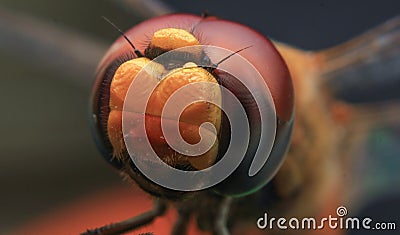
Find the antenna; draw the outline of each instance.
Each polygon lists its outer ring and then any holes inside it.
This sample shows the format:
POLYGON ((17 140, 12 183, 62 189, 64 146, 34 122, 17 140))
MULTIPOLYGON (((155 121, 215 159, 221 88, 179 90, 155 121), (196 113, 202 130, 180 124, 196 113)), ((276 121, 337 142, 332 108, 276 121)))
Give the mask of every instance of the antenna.
POLYGON ((253 46, 251 45, 246 47, 245 47, 234 52, 224 58, 217 63, 214 63, 211 67, 213 68, 211 69, 216 69, 218 66, 219 65, 234 55, 237 54, 242 51, 251 47, 253 46))
POLYGON ((143 54, 137 49, 136 48, 133 44, 125 34, 123 31, 107 18, 104 16, 101 17, 106 21, 118 31, 126 40, 134 50, 134 54, 135 53, 137 57, 143 57, 143 54))

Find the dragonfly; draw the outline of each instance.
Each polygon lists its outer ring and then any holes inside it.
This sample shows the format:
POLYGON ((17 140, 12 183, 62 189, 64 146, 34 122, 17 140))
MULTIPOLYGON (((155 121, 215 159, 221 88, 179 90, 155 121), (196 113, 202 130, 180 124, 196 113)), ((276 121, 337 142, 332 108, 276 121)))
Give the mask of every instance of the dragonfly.
MULTIPOLYGON (((107 225, 93 230, 88 230, 85 234, 117 234, 142 226, 165 212, 165 198, 175 205, 179 215, 171 234, 185 234, 187 226, 190 216, 196 216, 198 225, 201 229, 210 231, 214 234, 230 234, 230 229, 234 230, 234 226, 238 224, 235 219, 235 214, 243 214, 238 212, 230 214, 229 209, 240 211, 245 211, 245 209, 239 207, 251 208, 246 201, 258 201, 257 205, 265 203, 266 199, 277 197, 279 201, 267 200, 273 205, 268 205, 264 207, 276 214, 280 214, 277 208, 279 208, 281 203, 292 206, 291 210, 286 210, 282 217, 286 217, 290 215, 285 213, 292 213, 299 217, 303 217, 312 211, 302 208, 303 204, 299 203, 296 204, 296 199, 299 200, 310 190, 303 190, 307 187, 315 187, 313 191, 321 193, 318 198, 325 200, 318 202, 316 198, 314 203, 320 203, 321 208, 326 202, 326 197, 331 193, 330 189, 336 185, 342 184, 338 177, 341 168, 349 149, 345 148, 338 148, 338 146, 345 146, 346 143, 351 143, 353 138, 351 129, 353 129, 355 120, 360 120, 359 116, 363 114, 363 108, 348 104, 342 100, 333 98, 340 96, 344 89, 356 90, 356 87, 341 87, 340 83, 347 79, 356 79, 353 75, 359 73, 365 76, 358 83, 364 82, 368 84, 376 75, 376 70, 381 70, 381 64, 383 60, 386 65, 393 66, 391 60, 397 60, 398 50, 396 42, 398 42, 399 18, 394 20, 377 29, 377 32, 371 32, 367 35, 339 47, 320 52, 313 53, 301 51, 275 41, 275 45, 287 64, 294 83, 294 89, 299 96, 296 100, 296 119, 292 142, 289 137, 291 130, 284 126, 291 126, 291 119, 292 115, 290 111, 292 95, 291 87, 286 79, 285 68, 281 72, 280 76, 276 72, 265 76, 273 77, 279 84, 274 84, 270 81, 270 86, 274 87, 272 91, 272 96, 275 100, 276 113, 278 120, 278 124, 276 132, 282 134, 276 136, 271 152, 265 153, 271 155, 271 162, 280 161, 275 159, 287 155, 281 168, 264 168, 265 165, 261 167, 261 171, 267 171, 278 172, 271 183, 274 187, 260 188, 267 183, 271 176, 269 173, 263 174, 263 183, 261 184, 254 178, 242 179, 246 176, 241 175, 235 178, 235 173, 240 172, 240 170, 233 172, 234 178, 231 182, 228 175, 228 186, 224 186, 221 192, 217 184, 215 189, 220 195, 229 194, 226 196, 213 196, 209 191, 201 192, 192 198, 184 199, 184 190, 170 188, 177 191, 172 191, 160 188, 148 181, 145 176, 136 173, 138 162, 143 161, 147 153, 137 153, 137 150, 143 142, 141 137, 137 137, 137 123, 136 121, 123 122, 124 112, 138 112, 136 107, 131 107, 116 100, 121 94, 115 92, 126 89, 126 81, 131 84, 129 89, 136 87, 136 92, 140 91, 140 96, 136 98, 130 96, 128 90, 126 94, 122 93, 122 98, 125 96, 124 103, 129 102, 128 99, 136 100, 140 100, 142 95, 141 89, 146 90, 147 88, 142 87, 140 81, 135 87, 135 83, 140 77, 140 72, 136 74, 134 67, 130 66, 139 66, 142 62, 137 65, 125 65, 131 61, 134 63, 142 58, 156 59, 168 51, 180 48, 186 48, 188 46, 197 45, 198 43, 195 39, 191 39, 191 34, 195 35, 196 30, 203 24, 211 23, 208 28, 198 34, 208 38, 208 43, 219 45, 218 41, 212 41, 211 37, 207 34, 207 30, 216 33, 210 27, 218 27, 219 21, 213 17, 205 16, 201 19, 194 20, 194 23, 181 32, 182 28, 185 29, 185 26, 174 28, 176 20, 183 22, 190 22, 193 16, 177 14, 154 19, 148 22, 154 25, 155 29, 148 27, 152 30, 156 30, 147 46, 141 52, 135 45, 139 41, 134 37, 139 37, 136 33, 135 28, 125 34, 120 31, 122 35, 121 39, 126 40, 136 55, 120 62, 122 51, 126 51, 126 46, 121 46, 121 42, 117 41, 111 52, 106 55, 99 67, 97 75, 97 82, 95 83, 93 103, 94 120, 101 145, 107 144, 111 147, 101 147, 108 161, 130 177, 146 191, 155 196, 161 198, 161 200, 156 200, 154 209, 149 213, 119 223, 107 225), (139 138, 139 144, 132 148, 131 152, 127 151, 132 155, 138 155, 138 161, 132 158, 133 162, 126 157, 125 149, 128 149, 129 141, 135 141, 124 137, 124 142, 121 141, 124 129, 123 125, 127 125, 134 129, 134 138, 139 138), (385 54, 378 63, 376 61, 369 61, 374 54, 376 56, 381 53, 385 54), (311 169, 313 165, 317 165, 316 170, 305 172, 301 169, 311 169), (128 106, 132 111, 121 111, 122 105, 124 109, 128 106), (290 150, 286 155, 284 149, 290 144, 290 150), (181 197, 182 201, 178 202, 174 201, 177 197, 181 197), (255 191, 259 191, 257 196, 250 196, 255 191), (109 61, 117 61, 118 63, 116 70, 114 63, 109 61), (280 94, 284 94, 284 101, 280 100, 280 94), (132 74, 126 75, 124 71, 131 71, 132 74), (163 24, 167 25, 172 28, 163 28, 163 24), (246 197, 240 198, 234 198, 239 195, 246 197), (104 106, 109 107, 108 110, 104 111, 104 106), (376 39, 375 35, 379 35, 380 39, 376 39), (103 95, 109 89, 109 94, 103 95), (330 188, 324 188, 327 184, 330 188), (263 198, 257 198, 260 194, 263 198), (134 125, 129 125, 130 122, 134 123, 134 125), (247 191, 241 190, 245 187, 247 191), (133 77, 130 80, 127 76, 133 77), (282 128, 287 130, 282 132, 282 128), (237 203, 236 207, 232 203, 237 203), (306 214, 297 214, 298 212, 306 214), (353 74, 352 78, 348 77, 353 74), (364 72, 356 72, 360 70, 364 72), (174 41, 172 44, 170 40, 174 41), (293 200, 292 204, 289 202, 293 200)), ((250 119, 255 116, 252 116, 251 106, 247 106, 246 100, 251 99, 247 96, 243 95, 244 91, 240 90, 240 85, 232 83, 230 78, 225 78, 217 73, 218 65, 236 54, 243 53, 244 49, 251 50, 251 46, 257 46, 256 35, 246 31, 235 33, 249 36, 244 38, 251 45, 223 57, 218 63, 210 64, 211 68, 210 72, 216 76, 219 83, 226 86, 233 91, 241 99, 241 104, 245 106, 246 112, 250 119), (254 42, 250 41, 254 38, 254 42)), ((186 164, 195 168, 200 165, 205 165, 201 160, 192 162, 191 158, 184 155, 182 156, 177 153, 172 153, 164 149, 169 149, 164 142, 165 138, 163 134, 158 134, 157 128, 146 129, 146 133, 153 142, 156 153, 157 152, 162 154, 158 157, 164 158, 166 162, 175 167, 181 164, 186 164), (160 145, 159 139, 163 140, 160 145)), ((185 70, 185 66, 183 70, 171 70, 167 73, 166 77, 161 80, 159 86, 163 87, 163 82, 168 81, 169 90, 175 83, 179 84, 187 78, 182 75, 177 76, 182 80, 176 80, 176 83, 169 81, 175 77, 174 73, 178 74, 185 70)), ((179 52, 178 56, 187 53, 191 54, 182 57, 190 57, 188 61, 177 62, 179 67, 186 63, 195 61, 199 63, 208 55, 203 55, 200 59, 196 59, 197 49, 189 52, 183 51, 179 52)), ((152 93, 149 97, 150 107, 158 102, 164 103, 160 99, 156 102, 157 98, 152 98, 154 94, 163 94, 162 88, 155 88, 156 93, 152 93)), ((265 64, 271 68, 280 69, 280 63, 266 60, 265 64)), ((145 110, 142 115, 146 116, 145 120, 148 120, 146 115, 150 115, 149 120, 154 118, 155 113, 162 113, 155 111, 149 111, 145 110)), ((147 26, 146 22, 138 26, 137 30, 143 34, 147 26)), ((152 172, 158 171, 165 175, 165 171, 161 169, 158 170, 154 164, 150 168, 152 172)), ((198 158, 205 158, 207 162, 210 155, 210 151, 198 158)), ((220 125, 222 125, 220 131, 224 131, 223 123, 219 124, 214 119, 213 124, 220 125)), ((257 51, 259 56, 262 52, 261 47, 252 53, 253 56, 257 51)), ((223 134, 218 137, 220 142, 227 137, 223 134)), ((196 106, 199 116, 203 112, 201 108, 196 106)), ((237 65, 234 67, 240 67, 242 72, 246 67, 237 65)), ((190 69, 201 68, 194 64, 190 69)), ((153 121, 149 121, 150 125, 158 125, 153 121)), ((246 161, 247 151, 243 163, 247 167, 246 161)), ((224 33, 226 37, 234 38, 227 33, 224 33)), ((268 145, 268 142, 261 142, 260 145, 268 145)), ((273 57, 273 52, 270 51, 268 56, 273 57)), ((250 138, 249 149, 251 150, 252 143, 250 138)), ((253 99, 249 103, 253 104, 257 101, 253 99)), ((129 128, 125 133, 133 133, 129 128)), ((247 58, 251 61, 252 57, 247 54, 247 58)), ((164 67, 170 66, 170 62, 167 62, 164 67)), ((202 76, 200 75, 193 75, 194 72, 190 72, 191 76, 202 76)), ((172 55, 167 58, 173 58, 177 60, 175 56, 172 55)), ((138 67, 143 70, 148 71, 145 67, 138 67)), ((208 104, 206 109, 210 111, 210 104, 208 104)), ((257 124, 249 126, 256 129, 257 124)), ((210 88, 208 92, 212 93, 215 91, 210 88)), ((249 120, 250 123, 255 123, 255 120, 249 120)), ((146 82, 150 79, 146 74, 146 82)), ((262 119, 263 111, 259 111, 262 119)), ((180 128, 188 128, 180 124, 180 128)), ((233 23, 227 23, 223 28, 233 23)), ((150 67, 160 67, 158 64, 150 67)), ((156 97, 165 97, 165 95, 155 96, 156 97)), ((264 77, 264 79, 268 85, 268 80, 264 77)), ((213 59, 206 58, 208 62, 213 59)), ((184 116, 190 114, 181 113, 184 116)), ((221 24, 225 25, 223 20, 221 24)), ((197 168, 198 171, 203 168, 197 168)), ((252 208, 254 212, 256 207, 252 208)), ((279 163, 274 166, 278 167, 279 163)), ((237 30, 232 26, 233 30, 237 30)), ((257 58, 265 58, 261 56, 257 58)), ((206 105, 204 103, 198 105, 206 105)), ((185 133, 184 129, 181 133, 185 133)), ((261 137, 260 141, 264 139, 261 137)))
MULTIPOLYGON (((340 169, 349 157, 349 151, 363 134, 375 124, 383 122, 395 122, 398 116, 396 103, 362 104, 352 104, 342 97, 357 88, 357 83, 349 81, 369 81, 362 86, 367 90, 380 84, 370 75, 383 70, 392 71, 396 75, 396 63, 398 55, 398 18, 386 24, 366 34, 343 45, 326 50, 314 52, 300 50, 278 42, 273 42, 289 67, 293 81, 296 98, 296 120, 291 147, 283 165, 267 188, 252 196, 255 201, 268 204, 263 208, 278 216, 283 211, 285 215, 312 214, 314 208, 305 208, 301 203, 311 190, 319 193, 312 196, 320 201, 320 205, 324 204, 324 196, 332 193, 332 185, 338 187, 344 183, 340 178, 340 169), (292 205, 289 209, 282 210, 283 204, 292 205), (381 55, 374 62, 370 59, 375 55, 381 55), (314 171, 305 172, 301 166, 314 171), (349 149, 336 147, 347 145, 349 149), (377 110, 383 115, 376 116, 377 110), (313 112, 302 110, 310 110, 310 106, 313 112), (325 157, 320 157, 322 152, 325 157), (365 71, 371 71, 365 75, 365 71)), ((383 77, 390 84, 395 76, 389 74, 383 77)), ((232 216, 230 221, 237 221, 241 219, 232 216)), ((248 220, 254 222, 256 218, 249 216, 248 220)), ((240 210, 233 205, 231 211, 240 210)), ((233 204, 242 204, 239 198, 239 202, 233 204)))

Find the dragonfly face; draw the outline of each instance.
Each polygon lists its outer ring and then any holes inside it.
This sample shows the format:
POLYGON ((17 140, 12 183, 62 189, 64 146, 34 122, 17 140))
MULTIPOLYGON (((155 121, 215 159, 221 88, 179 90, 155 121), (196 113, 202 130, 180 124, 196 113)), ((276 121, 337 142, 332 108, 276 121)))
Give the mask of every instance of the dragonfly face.
MULTIPOLYGON (((398 57, 396 44, 392 43, 398 36, 398 20, 390 22, 377 30, 372 36, 368 34, 342 46, 316 52, 307 52, 276 42, 277 51, 272 43, 259 34, 242 25, 214 18, 204 18, 188 15, 171 15, 152 19, 136 26, 126 33, 145 58, 136 58, 141 53, 133 53, 127 42, 120 38, 114 43, 99 66, 93 96, 94 125, 99 145, 108 161, 133 179, 144 189, 151 194, 172 199, 181 199, 189 190, 174 190, 156 183, 138 169, 141 162, 149 162, 146 154, 140 154, 141 144, 129 151, 130 142, 124 137, 136 131, 124 132, 124 118, 111 112, 113 82, 119 80, 116 71, 125 67, 125 62, 141 65, 139 59, 149 61, 159 67, 158 59, 176 50, 185 52, 188 46, 211 45, 227 49, 232 52, 216 58, 204 48, 175 56, 170 56, 172 60, 152 71, 162 71, 155 77, 159 78, 156 90, 165 100, 150 98, 150 108, 157 114, 152 116, 152 132, 146 126, 144 134, 153 140, 151 147, 164 162, 175 168, 189 172, 197 172, 215 167, 224 160, 224 156, 233 137, 247 133, 234 134, 226 110, 237 110, 222 92, 224 87, 233 93, 245 111, 249 128, 249 140, 243 160, 228 177, 200 193, 195 204, 187 200, 178 207, 178 211, 183 212, 181 218, 195 213, 199 227, 210 231, 221 218, 219 213, 224 211, 219 195, 242 196, 257 192, 234 204, 229 219, 232 223, 242 223, 247 219, 254 223, 255 216, 267 210, 272 214, 284 217, 293 216, 303 217, 311 214, 318 216, 329 215, 342 200, 339 190, 345 183, 339 176, 345 171, 343 165, 353 145, 355 130, 367 130, 368 121, 358 121, 371 111, 365 107, 348 104, 334 95, 341 89, 333 81, 342 80, 348 85, 353 84, 349 77, 366 76, 362 71, 365 67, 372 71, 380 71, 386 60, 395 63, 398 57), (228 103, 228 109, 207 101, 185 110, 184 121, 180 117, 172 119, 179 124, 179 133, 187 143, 196 144, 201 127, 200 123, 209 122, 215 126, 215 131, 207 139, 216 138, 213 146, 197 160, 188 155, 178 155, 179 151, 171 151, 163 141, 165 137, 160 130, 160 110, 154 110, 165 104, 171 94, 187 85, 192 85, 189 77, 178 75, 195 68, 198 79, 220 85, 221 89, 192 92, 201 98, 211 94, 223 103, 228 103), (263 157, 268 161, 251 177, 251 170, 256 158, 256 149, 269 143, 271 147, 263 157), (258 92, 262 87, 246 68, 244 63, 238 63, 236 59, 242 57, 257 70, 268 89, 267 93, 258 92), (263 127, 275 124, 274 138, 272 142, 262 141, 263 127), (296 91, 296 124, 292 141, 290 139, 293 117, 293 91, 291 77, 296 91), (274 111, 274 122, 263 122, 264 107, 274 111), (374 50, 383 58, 370 64, 370 49, 374 50), (376 48, 376 42, 383 34, 388 40, 376 48), (267 101, 264 106, 257 103, 257 97, 264 97, 267 101), (281 168, 281 164, 290 141, 291 147, 281 168), (195 121, 194 130, 187 127, 188 121, 195 121), (272 183, 262 189, 271 179, 278 172, 272 183), (139 155, 139 162, 135 162, 133 155, 139 155), (115 120, 114 125, 109 125, 110 120, 115 120), (280 55, 285 59, 289 72, 280 55), (312 206, 307 205, 309 201, 313 202, 312 206)), ((130 102, 128 90, 127 95, 119 94, 125 104, 130 102)), ((168 176, 163 170, 155 170, 156 174, 168 176)), ((368 73, 367 78, 374 78, 373 73, 368 73)), ((223 229, 215 234, 225 234, 223 229)), ((140 86, 133 91, 141 92, 140 86)), ((143 117, 150 113, 142 112, 143 117)))
MULTIPOLYGON (((132 155, 138 155, 139 160, 150 162, 137 145, 132 152, 128 151, 129 140, 125 137, 130 134, 137 135, 135 126, 128 130, 124 129, 123 117, 129 94, 133 82, 138 80, 137 75, 150 64, 153 70, 149 72, 147 81, 155 78, 157 85, 149 96, 148 102, 145 110, 141 112, 133 109, 132 120, 143 118, 145 125, 145 135, 133 138, 147 138, 153 150, 162 161, 172 167, 182 171, 200 171, 216 165, 222 161, 224 155, 229 149, 229 143, 235 136, 231 128, 232 123, 226 113, 234 113, 239 108, 232 104, 219 87, 193 90, 189 95, 201 98, 212 96, 216 102, 206 101, 192 103, 184 110, 175 110, 181 113, 170 126, 178 125, 183 140, 193 145, 201 140, 202 123, 208 122, 214 126, 214 132, 205 129, 205 139, 215 139, 208 150, 198 156, 187 155, 172 148, 166 140, 161 124, 164 120, 163 109, 168 99, 176 92, 185 86, 203 82, 212 83, 224 87, 237 98, 248 119, 243 125, 249 125, 248 141, 242 161, 234 171, 224 179, 210 188, 221 195, 245 195, 255 192, 269 182, 281 164, 289 143, 293 120, 293 90, 289 71, 278 52, 270 41, 255 31, 240 24, 211 17, 204 18, 185 14, 175 14, 151 19, 132 28, 125 34, 136 48, 136 54, 124 37, 119 38, 111 47, 98 67, 92 98, 93 127, 96 141, 101 151, 108 162, 135 180, 143 189, 152 194, 175 198, 181 196, 185 190, 172 190, 151 181, 142 173, 131 159, 132 155), (232 52, 219 57, 208 51, 203 45, 219 47, 232 52), (257 150, 264 145, 270 148, 258 157, 258 167, 253 167, 257 150), (153 61, 162 55, 169 61, 162 64, 153 61), (239 57, 248 62, 250 69, 238 62, 239 57), (265 141, 264 134, 269 131, 274 136, 265 141), (250 167, 256 168, 254 176, 249 176, 250 167), (250 71, 256 71, 260 79, 250 75, 250 71), (189 47, 202 48, 187 51, 189 47), (169 52, 179 50, 174 55, 169 52), (265 93, 261 92, 264 85, 265 93), (265 118, 267 112, 269 119, 265 118)), ((137 85, 131 94, 137 94, 147 89, 137 85)))

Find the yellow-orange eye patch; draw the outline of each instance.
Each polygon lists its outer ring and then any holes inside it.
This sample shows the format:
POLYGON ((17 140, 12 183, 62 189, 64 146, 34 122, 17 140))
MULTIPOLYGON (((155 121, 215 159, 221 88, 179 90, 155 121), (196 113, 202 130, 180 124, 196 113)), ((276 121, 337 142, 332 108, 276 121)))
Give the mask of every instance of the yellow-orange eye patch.
MULTIPOLYGON (((217 133, 203 129, 204 138, 216 139, 211 148, 205 153, 199 156, 186 156, 173 151, 165 140, 161 127, 161 119, 166 117, 161 117, 165 105, 168 99, 179 89, 189 84, 200 82, 218 84, 214 76, 204 69, 199 67, 193 63, 188 63, 182 68, 175 69, 169 72, 158 84, 151 95, 149 99, 145 113, 146 127, 147 136, 155 151, 161 159, 172 166, 180 164, 188 164, 197 169, 203 169, 208 167, 215 163, 218 151, 218 140, 217 135, 220 129, 221 117, 221 110, 217 105, 204 101, 193 103, 183 110, 178 120, 166 125, 172 126, 179 123, 179 131, 183 139, 190 144, 195 144, 199 142, 201 138, 199 132, 202 124, 206 122, 211 123, 217 131, 217 133)), ((132 82, 140 71, 148 66, 151 60, 144 58, 137 58, 124 63, 117 69, 110 86, 110 110, 107 129, 109 138, 114 150, 114 156, 119 158, 126 148, 123 138, 122 127, 122 110, 127 92, 132 82)), ((208 98, 220 104, 221 98, 221 94, 218 86, 204 86, 204 89, 191 90, 189 96, 200 99, 208 98)), ((150 73, 153 72, 159 74, 164 73, 164 67, 156 63, 151 63, 151 69, 146 70, 150 73)), ((130 111, 135 111, 134 107, 130 107, 130 111)), ((154 75, 152 78, 157 79, 154 75)))
POLYGON ((150 43, 149 47, 157 47, 167 51, 187 46, 193 46, 201 44, 199 42, 194 35, 187 31, 182 29, 174 28, 165 28, 159 30, 154 33, 150 43))

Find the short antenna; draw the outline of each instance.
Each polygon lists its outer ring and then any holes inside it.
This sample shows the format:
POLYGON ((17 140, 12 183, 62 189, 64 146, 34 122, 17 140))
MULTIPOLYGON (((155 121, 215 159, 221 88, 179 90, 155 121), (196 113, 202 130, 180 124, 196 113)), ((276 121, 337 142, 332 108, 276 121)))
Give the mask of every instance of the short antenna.
POLYGON ((215 69, 222 63, 234 55, 237 54, 242 51, 251 47, 253 46, 251 45, 246 47, 245 47, 234 52, 233 52, 229 55, 224 58, 217 63, 215 63, 211 66, 214 70, 215 69))

